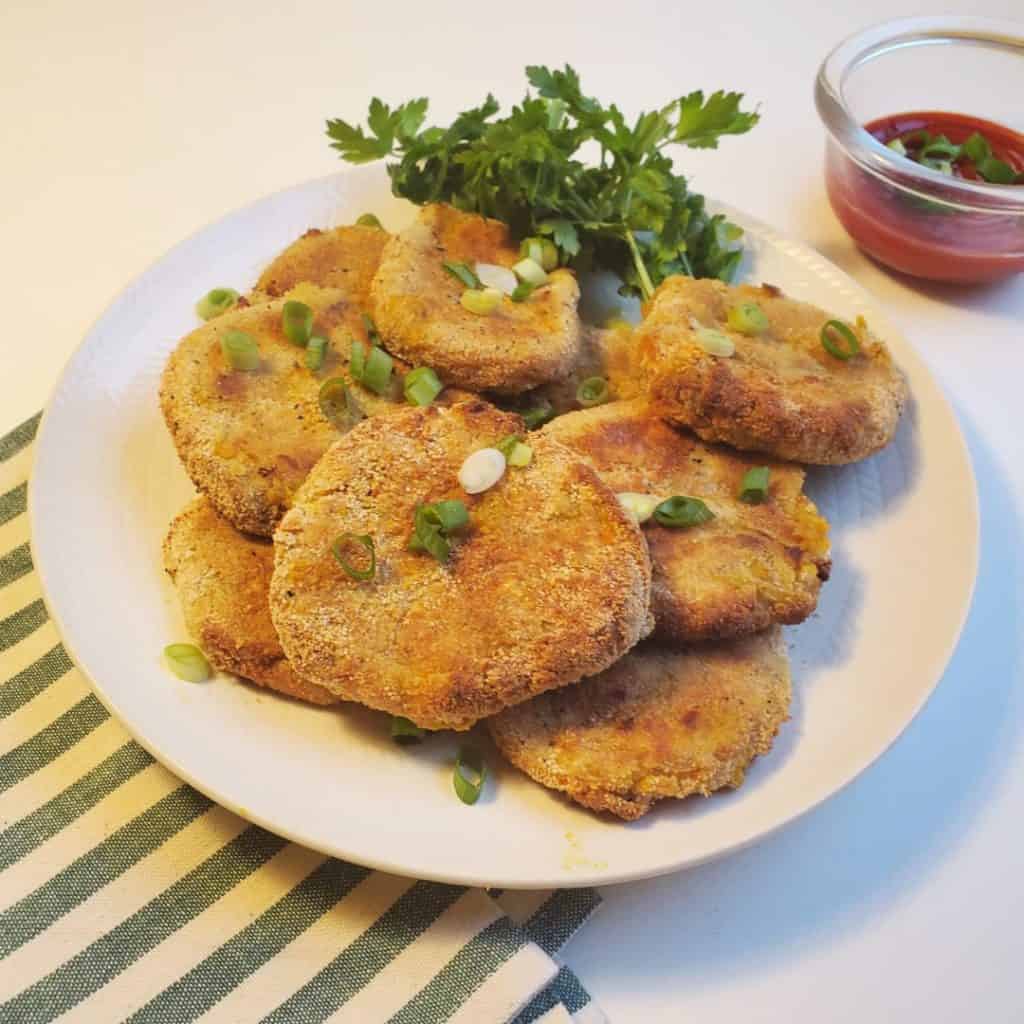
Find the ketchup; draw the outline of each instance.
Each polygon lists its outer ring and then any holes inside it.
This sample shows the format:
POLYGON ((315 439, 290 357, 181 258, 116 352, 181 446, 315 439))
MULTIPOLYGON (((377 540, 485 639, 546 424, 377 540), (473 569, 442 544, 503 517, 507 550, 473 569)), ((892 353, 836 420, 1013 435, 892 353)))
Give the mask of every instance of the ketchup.
MULTIPOLYGON (((992 281, 1024 270, 1024 215, 1011 212, 986 212, 958 209, 940 202, 944 197, 941 185, 917 183, 918 190, 933 193, 938 203, 914 196, 860 169, 836 144, 829 144, 826 166, 826 184, 832 208, 851 236, 870 255, 888 265, 914 276, 958 282, 992 281)), ((923 130, 934 136, 942 134, 957 146, 978 132, 990 143, 992 156, 1010 165, 1018 173, 1024 172, 1024 136, 999 124, 963 114, 935 111, 898 113, 869 122, 863 127, 882 143, 923 130)), ((979 175, 970 160, 957 160, 953 165, 954 176, 979 181, 979 175)), ((913 187, 914 164, 907 163, 908 184, 913 187)), ((1024 185, 1006 187, 1018 190, 1024 207, 1024 185)), ((947 193, 949 203, 957 200, 947 193)))

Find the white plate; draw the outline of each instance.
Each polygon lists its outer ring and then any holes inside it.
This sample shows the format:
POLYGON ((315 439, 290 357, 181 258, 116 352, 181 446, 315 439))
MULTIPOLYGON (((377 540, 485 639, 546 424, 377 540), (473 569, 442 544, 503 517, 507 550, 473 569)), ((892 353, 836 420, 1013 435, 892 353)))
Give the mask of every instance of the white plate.
POLYGON ((930 695, 950 657, 969 605, 978 560, 976 492, 968 456, 951 409, 921 361, 859 287, 816 253, 733 210, 727 212, 747 229, 750 252, 743 276, 772 283, 850 319, 860 313, 887 339, 910 380, 913 401, 892 447, 857 467, 812 472, 808 489, 832 524, 835 568, 815 617, 789 634, 795 689, 794 709, 772 752, 754 765, 743 788, 733 793, 664 804, 638 823, 627 825, 595 817, 490 758, 493 778, 477 806, 464 807, 451 792, 450 763, 455 741, 442 734, 413 749, 393 746, 383 716, 351 706, 340 711, 303 707, 224 677, 202 686, 180 683, 161 664, 162 647, 185 636, 176 600, 160 568, 160 546, 168 522, 192 494, 161 419, 157 401, 158 376, 177 339, 195 326, 193 302, 213 285, 249 287, 263 264, 306 228, 346 222, 372 209, 393 229, 411 217, 411 208, 391 198, 379 169, 362 169, 292 188, 231 214, 180 244, 126 289, 89 333, 63 373, 40 429, 30 499, 33 552, 53 617, 72 656, 94 684, 101 699, 153 755, 208 796, 277 833, 343 858, 402 874, 463 884, 532 887, 616 882, 668 872, 744 846, 803 813, 850 781, 892 743, 930 695))

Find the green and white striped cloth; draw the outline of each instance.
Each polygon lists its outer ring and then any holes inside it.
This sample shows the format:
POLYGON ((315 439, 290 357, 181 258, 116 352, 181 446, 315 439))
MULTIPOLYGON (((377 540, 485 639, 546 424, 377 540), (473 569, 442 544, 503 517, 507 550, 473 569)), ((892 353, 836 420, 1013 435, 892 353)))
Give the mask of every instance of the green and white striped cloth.
POLYGON ((212 1022, 313 1022, 497 1024, 501 1022, 600 1022, 606 1019, 556 953, 598 906, 594 890, 493 893, 390 876, 318 854, 256 827, 211 802, 159 765, 113 720, 68 658, 44 606, 29 552, 25 494, 38 415, 0 439, 0 1023, 53 1021, 212 1022))

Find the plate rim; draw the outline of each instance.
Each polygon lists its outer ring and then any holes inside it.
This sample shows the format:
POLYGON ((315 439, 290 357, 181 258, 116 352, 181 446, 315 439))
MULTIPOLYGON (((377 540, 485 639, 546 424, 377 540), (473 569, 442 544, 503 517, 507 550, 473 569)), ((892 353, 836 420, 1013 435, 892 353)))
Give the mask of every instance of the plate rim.
MULTIPOLYGON (((914 372, 926 378, 946 409, 957 443, 957 453, 970 483, 968 505, 972 526, 968 567, 970 584, 962 598, 956 629, 947 637, 933 677, 899 727, 873 746, 841 783, 804 801, 768 827, 747 832, 715 850, 633 870, 578 866, 571 872, 526 878, 415 869, 399 860, 349 850, 277 824, 270 818, 238 803, 213 784, 206 783, 145 735, 87 668, 58 611, 49 582, 52 568, 39 547, 37 467, 50 442, 50 413, 93 336, 146 275, 206 231, 276 197, 377 170, 367 167, 339 171, 300 181, 255 198, 207 222, 173 244, 124 284, 89 326, 64 363, 46 401, 34 441, 27 493, 30 553, 47 613, 67 654, 105 708, 143 749, 181 780, 239 817, 286 839, 322 853, 388 873, 454 885, 519 889, 569 888, 626 883, 682 871, 741 851, 789 826, 847 788, 898 741, 934 694, 952 659, 969 616, 977 583, 980 555, 980 503, 973 461, 954 406, 944 388, 912 343, 893 325, 891 333, 900 341, 901 354, 915 363, 914 372)), ((866 288, 804 241, 783 234, 768 223, 730 204, 708 199, 714 209, 735 217, 765 240, 790 247, 817 276, 831 278, 834 283, 878 309, 886 320, 884 308, 866 288)), ((961 558, 968 553, 965 545, 959 553, 961 558)))

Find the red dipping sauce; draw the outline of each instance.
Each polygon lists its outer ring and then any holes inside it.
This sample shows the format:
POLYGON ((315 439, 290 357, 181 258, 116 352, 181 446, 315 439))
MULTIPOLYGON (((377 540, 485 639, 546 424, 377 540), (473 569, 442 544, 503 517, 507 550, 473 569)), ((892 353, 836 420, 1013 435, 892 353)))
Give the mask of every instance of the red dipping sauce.
MULTIPOLYGON (((966 282, 992 281, 1024 270, 1024 185, 998 186, 1011 197, 1001 208, 998 203, 986 207, 984 200, 965 199, 958 183, 981 180, 971 163, 956 163, 948 185, 923 177, 921 164, 898 158, 899 171, 887 172, 889 178, 870 173, 856 163, 838 146, 829 145, 826 160, 826 185, 832 208, 851 236, 872 258, 913 276, 949 281, 966 282), (1013 202, 1013 193, 1019 193, 1019 202, 1013 202)), ((921 128, 934 135, 944 134, 953 144, 961 144, 977 131, 989 141, 993 156, 1007 163, 1018 173, 1024 172, 1024 136, 1001 125, 983 119, 955 113, 928 111, 896 114, 869 122, 863 127, 883 144, 921 128)))

